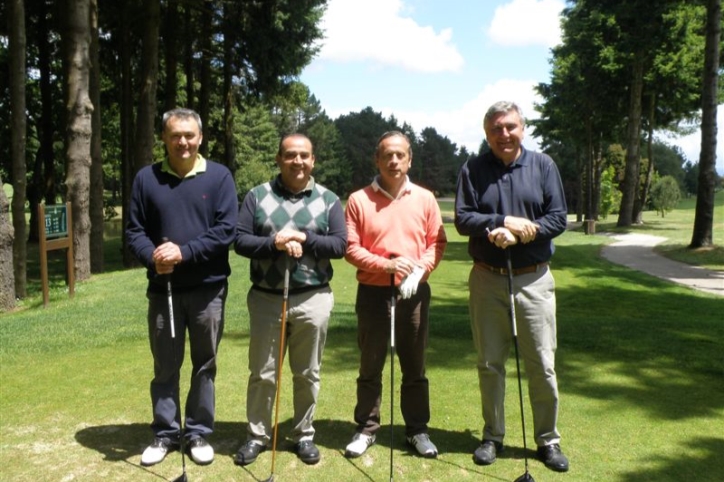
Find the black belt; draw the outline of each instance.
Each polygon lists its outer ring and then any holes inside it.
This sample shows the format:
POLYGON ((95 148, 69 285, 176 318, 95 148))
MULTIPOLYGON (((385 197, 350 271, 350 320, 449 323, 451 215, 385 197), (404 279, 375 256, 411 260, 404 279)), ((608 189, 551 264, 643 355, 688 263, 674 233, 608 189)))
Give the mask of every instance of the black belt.
MULTIPOLYGON (((549 262, 544 262, 520 268, 516 268, 512 270, 513 276, 532 273, 536 272, 548 266, 549 262)), ((485 263, 481 261, 477 261, 474 263, 475 267, 489 271, 499 275, 508 275, 508 271, 507 268, 494 267, 485 263)))
MULTIPOLYGON (((329 283, 322 283, 324 284, 305 286, 301 287, 292 289, 292 288, 289 289, 288 294, 299 294, 319 289, 326 288, 329 286, 329 283)), ((261 287, 257 285, 252 285, 251 289, 257 290, 262 292, 281 295, 283 294, 283 289, 274 289, 261 287)))

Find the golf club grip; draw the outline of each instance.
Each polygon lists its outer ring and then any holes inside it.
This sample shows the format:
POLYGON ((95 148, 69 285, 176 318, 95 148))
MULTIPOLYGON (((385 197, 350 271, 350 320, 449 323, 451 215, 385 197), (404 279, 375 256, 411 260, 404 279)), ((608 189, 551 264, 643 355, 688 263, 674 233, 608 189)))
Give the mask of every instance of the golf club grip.
MULTIPOLYGON (((175 339, 175 326, 173 304, 173 298, 171 278, 170 273, 165 275, 166 281, 167 294, 169 313, 169 320, 171 335, 172 339, 175 339)), ((166 243, 170 241, 166 236, 162 237, 162 242, 166 243)))
POLYGON ((517 327, 515 306, 514 285, 512 265, 512 261, 510 252, 510 248, 506 249, 505 248, 507 269, 508 281, 510 310, 511 324, 512 333, 514 338, 517 338, 517 327))

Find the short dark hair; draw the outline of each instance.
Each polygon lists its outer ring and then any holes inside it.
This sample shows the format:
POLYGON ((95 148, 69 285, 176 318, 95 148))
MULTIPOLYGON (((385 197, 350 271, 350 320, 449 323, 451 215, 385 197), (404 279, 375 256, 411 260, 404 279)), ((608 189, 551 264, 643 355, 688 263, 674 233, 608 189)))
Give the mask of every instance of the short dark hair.
POLYGON ((396 130, 392 130, 384 133, 380 136, 376 144, 375 157, 379 157, 381 144, 387 138, 396 136, 404 138, 408 144, 408 154, 411 160, 413 156, 412 147, 412 143, 409 137, 404 133, 400 131, 396 130))
POLYGON ((277 155, 280 156, 282 155, 282 146, 284 141, 289 138, 296 137, 302 138, 307 140, 310 144, 312 147, 312 151, 311 151, 313 154, 313 144, 309 137, 304 134, 295 132, 291 133, 290 133, 283 135, 279 142, 277 155))
POLYGON ((163 114, 162 119, 161 129, 164 133, 169 119, 174 118, 178 118, 182 119, 193 118, 196 122, 199 128, 199 132, 203 132, 201 118, 197 112, 191 109, 183 108, 175 108, 168 111, 163 114))
POLYGON ((484 117, 484 126, 487 126, 488 122, 494 117, 499 114, 506 114, 514 110, 518 115, 521 121, 521 126, 525 126, 525 118, 520 107, 513 102, 507 101, 499 101, 490 106, 484 117))

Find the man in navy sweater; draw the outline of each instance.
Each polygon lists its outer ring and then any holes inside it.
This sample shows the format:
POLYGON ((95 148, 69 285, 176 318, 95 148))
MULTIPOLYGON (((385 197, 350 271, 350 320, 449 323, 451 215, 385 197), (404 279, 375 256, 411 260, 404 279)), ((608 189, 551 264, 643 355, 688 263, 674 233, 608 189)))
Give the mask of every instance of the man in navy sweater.
POLYGON ((557 428, 559 397, 555 367, 555 355, 557 344, 555 283, 548 265, 554 251, 553 239, 565 231, 567 208, 561 179, 555 163, 548 155, 526 150, 522 145, 524 134, 524 118, 517 104, 503 101, 493 104, 484 117, 484 127, 490 151, 467 161, 459 172, 455 209, 455 225, 458 233, 469 237, 468 252, 475 262, 469 276, 469 307, 473 340, 477 353, 477 365, 484 423, 482 442, 472 455, 475 464, 492 465, 503 448, 505 429, 504 397, 505 393, 505 366, 513 336, 509 312, 508 259, 511 260, 520 353, 524 360, 528 379, 538 457, 552 470, 566 472, 570 464, 560 448, 560 434, 557 428))
POLYGON ((152 429, 156 438, 142 453, 141 464, 148 466, 161 462, 168 452, 178 448, 182 436, 193 460, 200 465, 212 463, 214 456, 213 449, 206 439, 213 432, 215 409, 215 394, 216 356, 224 325, 224 312, 230 269, 228 258, 230 245, 233 240, 238 213, 238 200, 232 174, 225 166, 205 160, 198 152, 203 137, 201 120, 196 112, 186 109, 174 109, 164 114, 162 121, 162 139, 166 147, 167 157, 164 161, 142 168, 138 173, 133 184, 126 234, 130 250, 147 269, 148 326, 151 350, 154 362, 154 376, 150 387, 153 413, 152 429), (184 413, 185 429, 182 433, 179 387, 180 368, 183 362, 186 330, 188 330, 192 367, 191 382, 184 413), (173 318, 170 314, 167 290, 169 280, 173 291, 173 318), (176 339, 172 339, 170 324, 173 319, 176 339))

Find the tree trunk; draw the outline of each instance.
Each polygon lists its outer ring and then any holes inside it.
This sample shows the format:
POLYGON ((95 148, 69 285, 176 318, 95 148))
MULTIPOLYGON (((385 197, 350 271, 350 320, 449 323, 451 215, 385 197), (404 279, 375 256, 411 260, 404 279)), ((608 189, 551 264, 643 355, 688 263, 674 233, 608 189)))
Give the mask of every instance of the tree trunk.
MULTIPOLYGON (((210 119, 210 99, 211 77, 211 60, 212 54, 211 50, 212 22, 212 6, 210 0, 204 0, 202 8, 202 22, 200 39, 201 45, 201 68, 200 73, 199 114, 203 124, 204 128, 208 130, 210 119)), ((209 142, 204 142, 200 147, 199 151, 203 156, 208 156, 208 150, 209 142)))
POLYGON ((90 244, 91 273, 101 273, 104 269, 104 223, 105 219, 104 206, 104 182, 101 136, 100 80, 98 13, 98 0, 90 0, 90 16, 89 20, 91 32, 90 47, 90 59, 91 65, 89 86, 90 90, 90 97, 93 107, 91 120, 92 130, 91 142, 90 203, 90 215, 91 221, 90 244))
POLYGON ((184 16, 185 20, 184 26, 186 32, 184 44, 184 71, 186 79, 185 89, 186 91, 186 101, 185 106, 190 109, 194 109, 195 103, 194 81, 195 77, 194 72, 194 36, 189 33, 194 31, 195 25, 193 21, 193 9, 189 3, 185 7, 185 12, 184 16))
POLYGON ((603 152, 602 137, 599 132, 598 140, 594 144, 594 161, 592 177, 593 175, 593 212, 592 219, 598 221, 600 216, 601 194, 601 177, 603 165, 603 152))
POLYGON ((701 148, 699 162, 699 173, 695 220, 690 248, 706 247, 713 245, 713 227, 715 192, 715 184, 718 177, 715 170, 717 141, 717 102, 720 40, 721 34, 721 0, 707 0, 707 16, 705 50, 705 64, 703 76, 701 139, 701 148))
POLYGON ((66 147, 67 167, 66 177, 67 199, 71 204, 73 220, 73 231, 74 267, 76 280, 81 281, 90 277, 90 195, 91 142, 92 126, 91 119, 93 108, 89 95, 90 69, 90 0, 68 0, 67 5, 67 29, 65 33, 67 37, 65 57, 67 69, 67 100, 66 104, 67 114, 67 143, 66 147))
POLYGON ((0 175, 0 312, 9 311, 15 307, 15 280, 13 268, 13 246, 14 232, 12 224, 9 221, 9 204, 2 185, 2 178, 0 175))
POLYGON ((178 63, 177 46, 178 42, 179 10, 178 0, 169 0, 167 3, 166 12, 163 29, 165 33, 164 37, 165 47, 165 84, 164 93, 165 97, 164 110, 169 111, 177 106, 176 94, 178 88, 177 67, 178 63))
MULTIPOLYGON (((223 121, 224 131, 224 156, 223 163, 230 169, 233 174, 236 170, 236 158, 234 138, 234 120, 235 88, 232 82, 235 64, 234 59, 234 45, 235 37, 233 34, 233 26, 227 20, 225 28, 224 41, 223 91, 224 105, 224 117, 223 121)), ((232 8, 228 3, 224 5, 225 10, 232 8)), ((231 17, 230 13, 224 16, 227 19, 231 17)))
POLYGON ((38 14, 36 38, 38 53, 39 91, 40 95, 41 111, 37 124, 38 138, 39 144, 33 171, 32 189, 28 189, 28 202, 30 211, 29 240, 34 241, 39 239, 37 216, 37 205, 44 200, 47 205, 56 204, 55 169, 55 161, 53 147, 54 134, 55 130, 53 118, 53 101, 51 80, 52 76, 48 18, 50 14, 45 1, 37 2, 38 14))
POLYGON ((593 174, 594 170, 593 165, 594 163, 592 125, 590 116, 586 120, 586 201, 585 220, 593 220, 594 218, 593 214, 594 210, 593 197, 593 182, 594 184, 593 174))
POLYGON ((645 209, 652 181, 654 171, 653 144, 653 140, 655 116, 655 110, 656 104, 655 95, 651 95, 648 118, 647 141, 647 151, 648 163, 647 170, 643 186, 634 206, 633 218, 635 219, 636 224, 643 224, 642 214, 645 209))
POLYGON ((19 297, 24 298, 27 293, 27 240, 25 210, 25 204, 27 183, 26 177, 26 43, 24 1, 20 0, 9 0, 8 24, 9 36, 8 40, 9 60, 9 77, 11 121, 11 144, 13 197, 12 202, 12 219, 14 235, 13 246, 14 292, 19 297))
MULTIPOLYGON (((128 2, 124 2, 121 15, 121 22, 119 38, 121 39, 120 51, 121 61, 121 89, 120 112, 121 160, 121 183, 122 225, 125 229, 127 223, 134 169, 132 158, 133 106, 133 87, 130 46, 131 42, 130 23, 130 11, 131 7, 128 2)), ((124 267, 131 267, 137 265, 137 260, 129 250, 124 230, 122 236, 122 258, 124 267)))
POLYGON ((640 135, 644 63, 644 55, 643 51, 638 51, 635 55, 632 67, 632 81, 630 87, 630 100, 628 118, 626 162, 623 185, 623 192, 617 226, 622 227, 631 226, 633 222, 634 207, 638 192, 640 164, 640 135))
POLYGON ((145 21, 141 65, 141 82, 136 125, 136 133, 134 145, 134 174, 143 167, 153 162, 153 149, 155 136, 154 127, 154 121, 156 117, 156 100, 158 77, 158 65, 160 10, 160 0, 149 0, 144 2, 143 13, 145 21))

